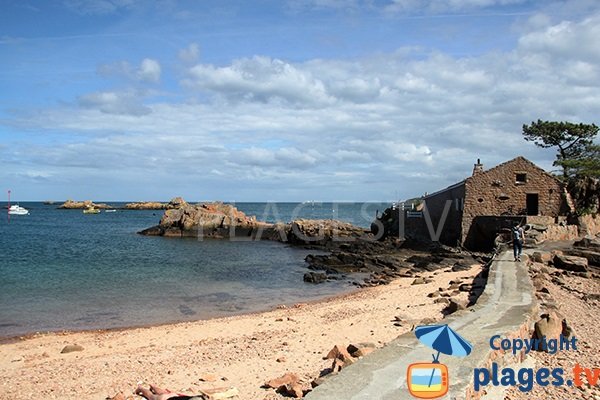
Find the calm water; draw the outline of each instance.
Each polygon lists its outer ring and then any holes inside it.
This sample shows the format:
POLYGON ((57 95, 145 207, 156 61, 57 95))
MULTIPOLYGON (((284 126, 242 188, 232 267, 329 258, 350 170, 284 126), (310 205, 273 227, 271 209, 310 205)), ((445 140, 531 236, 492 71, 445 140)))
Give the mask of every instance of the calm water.
MULTIPOLYGON (((0 337, 50 330, 111 328, 200 319, 268 309, 278 304, 310 300, 332 295, 349 289, 348 283, 343 281, 315 285, 305 284, 301 278, 307 270, 303 258, 310 252, 274 242, 243 242, 145 237, 135 234, 139 230, 157 224, 163 211, 125 211, 87 215, 78 210, 57 210, 56 206, 39 203, 20 203, 32 213, 27 216, 11 216, 9 223, 5 210, 0 218, 0 337)), ((384 210, 385 204, 355 204, 237 203, 237 207, 248 215, 256 215, 258 219, 272 222, 277 220, 288 221, 293 217, 310 218, 336 218, 367 227, 377 210, 384 210)))

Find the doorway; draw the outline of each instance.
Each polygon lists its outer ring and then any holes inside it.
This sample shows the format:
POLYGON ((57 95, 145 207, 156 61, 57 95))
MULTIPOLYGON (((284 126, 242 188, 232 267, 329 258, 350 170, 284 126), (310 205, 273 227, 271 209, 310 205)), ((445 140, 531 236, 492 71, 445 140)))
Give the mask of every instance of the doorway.
POLYGON ((534 216, 538 215, 539 213, 539 195, 536 193, 527 193, 526 196, 526 203, 527 215, 534 216))

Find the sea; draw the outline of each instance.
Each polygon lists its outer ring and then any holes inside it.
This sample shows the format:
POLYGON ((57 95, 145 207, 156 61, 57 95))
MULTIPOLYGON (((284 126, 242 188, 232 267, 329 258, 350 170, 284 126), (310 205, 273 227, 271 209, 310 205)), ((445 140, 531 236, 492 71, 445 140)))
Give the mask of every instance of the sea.
MULTIPOLYGON (((317 300, 350 291, 353 287, 348 279, 315 285, 303 282, 303 274, 307 272, 306 255, 319 252, 271 241, 237 241, 208 239, 148 237, 136 233, 159 223, 163 210, 120 210, 95 214, 83 214, 82 210, 62 210, 57 208, 59 203, 50 205, 39 202, 21 202, 21 206, 30 210, 29 216, 8 215, 3 203, 0 216, 0 339, 49 331, 106 329, 154 325, 235 315, 272 309, 277 306, 317 300)), ((342 220, 368 228, 377 211, 383 211, 390 203, 235 203, 236 208, 265 222, 287 222, 299 218, 342 220)), ((118 209, 126 203, 106 202, 118 209)))

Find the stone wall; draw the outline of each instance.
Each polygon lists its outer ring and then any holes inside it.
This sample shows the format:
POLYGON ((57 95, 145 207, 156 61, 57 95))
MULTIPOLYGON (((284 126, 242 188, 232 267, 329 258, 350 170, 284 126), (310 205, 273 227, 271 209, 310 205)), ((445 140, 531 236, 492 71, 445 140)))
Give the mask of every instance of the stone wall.
POLYGON ((553 225, 548 225, 546 230, 535 238, 538 243, 546 241, 563 241, 576 240, 579 236, 578 227, 575 225, 563 225, 551 224, 553 225))
POLYGON ((465 196, 462 223, 462 243, 468 246, 469 236, 475 234, 471 229, 474 218, 480 216, 527 215, 527 194, 538 194, 538 215, 556 217, 560 214, 563 207, 563 188, 558 180, 534 164, 522 157, 518 157, 484 172, 479 172, 465 181, 465 196), (518 173, 521 180, 517 180, 518 173))
POLYGON ((586 215, 578 217, 579 231, 580 236, 587 236, 585 235, 594 236, 600 234, 600 214, 594 215, 586 215))

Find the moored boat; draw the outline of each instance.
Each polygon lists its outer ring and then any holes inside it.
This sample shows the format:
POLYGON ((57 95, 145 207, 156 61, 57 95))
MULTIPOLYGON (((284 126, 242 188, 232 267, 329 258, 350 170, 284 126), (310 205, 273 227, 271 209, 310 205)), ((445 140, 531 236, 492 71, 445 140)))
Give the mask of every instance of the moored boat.
POLYGON ((83 212, 85 214, 99 214, 100 212, 100 210, 96 208, 90 207, 91 208, 84 209, 83 212))
POLYGON ((27 208, 22 207, 17 204, 18 205, 11 205, 8 210, 8 214, 13 215, 27 215, 29 214, 29 210, 25 209, 27 208))

